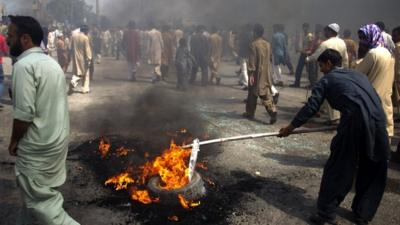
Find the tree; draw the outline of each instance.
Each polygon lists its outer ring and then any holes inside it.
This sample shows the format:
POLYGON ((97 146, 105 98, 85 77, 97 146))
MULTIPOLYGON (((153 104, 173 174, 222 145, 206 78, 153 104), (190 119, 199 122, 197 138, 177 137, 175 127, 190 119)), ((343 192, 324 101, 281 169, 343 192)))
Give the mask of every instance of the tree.
POLYGON ((71 24, 79 25, 85 23, 96 23, 96 16, 92 9, 92 6, 90 6, 83 0, 51 0, 47 5, 48 14, 54 19, 60 22, 67 22, 71 24))

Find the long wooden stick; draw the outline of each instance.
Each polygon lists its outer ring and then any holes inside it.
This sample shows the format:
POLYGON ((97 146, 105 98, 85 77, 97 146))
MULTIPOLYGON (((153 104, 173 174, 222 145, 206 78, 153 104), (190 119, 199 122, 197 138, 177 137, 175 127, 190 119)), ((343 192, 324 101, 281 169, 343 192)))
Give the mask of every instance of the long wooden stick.
MULTIPOLYGON (((228 142, 242 140, 260 138, 267 137, 271 137, 278 136, 280 132, 270 132, 268 133, 261 133, 245 135, 237 136, 232 137, 215 139, 203 141, 199 142, 200 146, 205 145, 228 142)), ((297 129, 292 132, 292 134, 300 134, 311 133, 328 131, 332 131, 337 129, 337 127, 335 126, 331 126, 329 127, 312 128, 308 129, 297 129)), ((181 148, 192 148, 194 144, 189 144, 191 145, 186 145, 181 148)))

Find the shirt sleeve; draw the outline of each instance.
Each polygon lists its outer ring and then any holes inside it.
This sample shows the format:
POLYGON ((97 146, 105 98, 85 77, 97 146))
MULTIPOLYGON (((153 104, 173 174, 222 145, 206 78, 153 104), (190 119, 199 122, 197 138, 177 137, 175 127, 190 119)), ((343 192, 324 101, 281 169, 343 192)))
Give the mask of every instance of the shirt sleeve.
POLYGON ((14 105, 14 113, 13 117, 15 119, 27 122, 32 122, 35 116, 36 112, 35 100, 36 94, 36 89, 35 80, 33 75, 33 71, 29 71, 29 68, 16 65, 14 69, 13 76, 13 93, 12 93, 14 105))
POLYGON ((85 40, 85 50, 86 56, 88 61, 91 61, 92 59, 92 51, 89 37, 86 37, 85 40))
POLYGON ((368 76, 371 71, 372 68, 374 63, 374 57, 371 53, 367 53, 367 54, 364 58, 357 61, 355 70, 356 70, 368 76))
POLYGON ((256 49, 254 45, 255 44, 251 44, 249 47, 249 56, 248 71, 253 72, 256 70, 256 64, 257 58, 256 53, 256 49))
POLYGON ((326 77, 325 77, 320 80, 320 81, 316 83, 312 91, 312 93, 311 97, 309 97, 308 101, 303 107, 297 114, 291 123, 296 128, 301 126, 304 124, 318 112, 326 97, 326 92, 328 81, 326 77))
POLYGON ((323 42, 311 56, 307 57, 307 62, 312 62, 317 61, 318 57, 327 49, 326 44, 323 42))

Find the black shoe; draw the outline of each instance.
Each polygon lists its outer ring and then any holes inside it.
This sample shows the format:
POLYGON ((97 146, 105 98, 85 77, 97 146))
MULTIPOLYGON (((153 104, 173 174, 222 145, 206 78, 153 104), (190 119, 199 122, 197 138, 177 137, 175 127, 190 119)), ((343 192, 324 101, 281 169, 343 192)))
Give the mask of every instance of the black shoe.
POLYGON ((318 214, 315 214, 309 217, 310 222, 314 223, 312 224, 321 225, 329 224, 332 225, 336 225, 338 224, 336 220, 335 219, 331 219, 320 215, 320 214, 316 213, 318 214))
POLYGON ((216 85, 220 85, 221 79, 222 78, 217 78, 216 81, 216 85))
POLYGON ((152 82, 153 84, 158 82, 162 80, 161 79, 159 76, 156 76, 156 77, 152 79, 152 82))
POLYGON ((272 114, 271 112, 270 119, 270 123, 271 125, 276 123, 277 121, 277 112, 273 112, 272 114))
POLYGON ((67 93, 68 96, 71 96, 74 92, 75 91, 71 88, 70 87, 67 93))
POLYGON ((358 225, 368 225, 368 221, 365 220, 360 218, 356 218, 355 220, 355 224, 358 225))
POLYGON ((293 84, 288 87, 296 88, 299 88, 301 86, 298 84, 293 84))
POLYGON ((137 81, 136 80, 136 73, 132 73, 132 74, 129 80, 133 82, 137 81))
POLYGON ((254 115, 249 114, 249 113, 246 112, 242 114, 242 118, 243 117, 247 119, 252 120, 254 119, 254 115))
POLYGON ((276 106, 279 100, 279 93, 276 93, 273 97, 273 101, 276 106))
POLYGON ((73 94, 74 92, 74 86, 71 84, 69 84, 69 88, 67 94, 69 96, 73 94))

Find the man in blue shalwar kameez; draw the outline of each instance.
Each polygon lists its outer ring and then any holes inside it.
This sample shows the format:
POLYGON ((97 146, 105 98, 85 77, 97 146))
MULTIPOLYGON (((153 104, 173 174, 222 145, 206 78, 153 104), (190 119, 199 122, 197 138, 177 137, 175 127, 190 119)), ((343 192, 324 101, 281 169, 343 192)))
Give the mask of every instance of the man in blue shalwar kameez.
POLYGON ((333 108, 341 112, 340 124, 337 129, 337 134, 333 139, 331 145, 331 153, 324 169, 317 204, 318 212, 309 218, 314 224, 336 224, 335 216, 337 208, 351 189, 355 175, 357 176, 355 186, 355 196, 353 200, 352 209, 356 219, 356 224, 366 224, 373 219, 382 198, 386 184, 389 149, 390 151, 388 134, 386 130, 386 118, 379 97, 366 76, 358 72, 341 68, 342 59, 338 51, 327 49, 318 59, 321 70, 325 75, 313 88, 312 96, 287 127, 281 129, 279 137, 286 137, 296 128, 304 124, 317 113, 325 98, 333 108))

